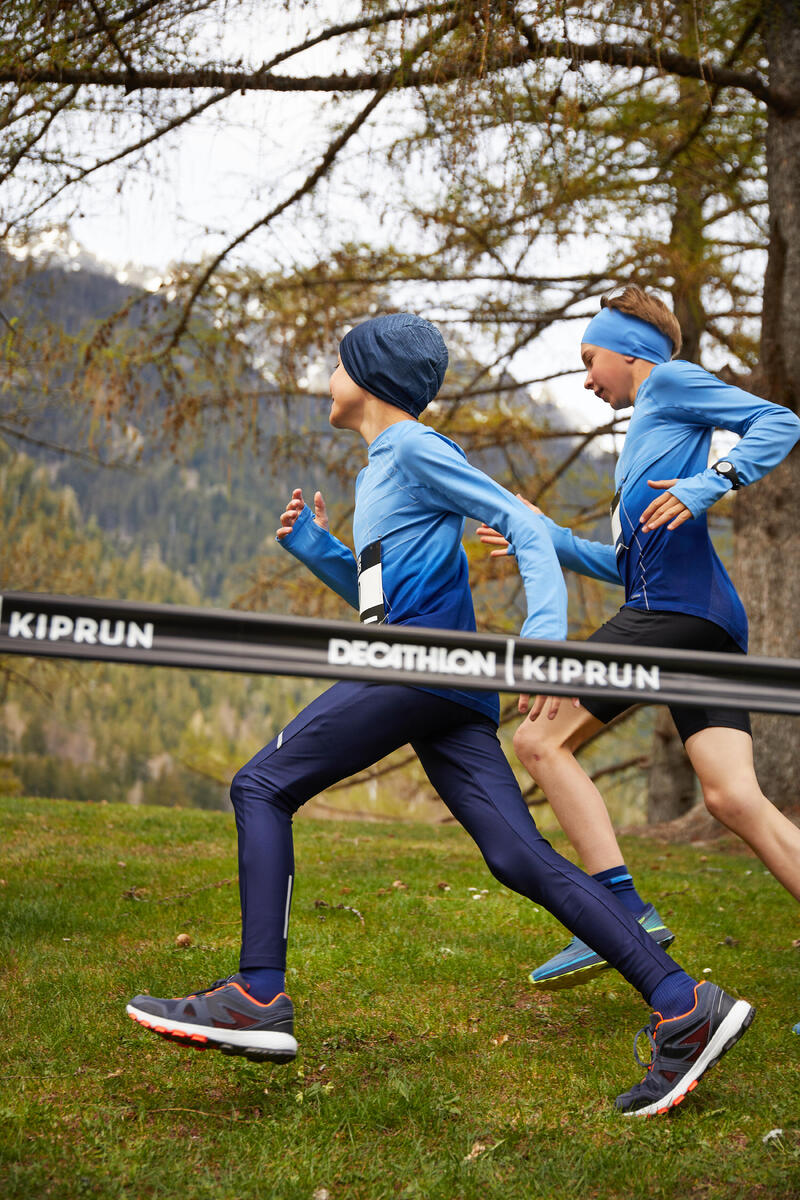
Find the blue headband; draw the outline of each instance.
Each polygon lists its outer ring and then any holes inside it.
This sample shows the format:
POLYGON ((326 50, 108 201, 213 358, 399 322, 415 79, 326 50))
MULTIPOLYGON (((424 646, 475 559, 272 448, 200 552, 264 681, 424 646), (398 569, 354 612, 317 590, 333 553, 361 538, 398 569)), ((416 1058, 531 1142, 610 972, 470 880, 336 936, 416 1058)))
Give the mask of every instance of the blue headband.
POLYGON ((604 307, 590 322, 583 335, 582 342, 614 351, 623 355, 632 356, 653 363, 661 363, 671 360, 673 348, 672 340, 650 323, 611 307, 604 307))
POLYGON ((448 351, 441 334, 433 324, 412 314, 400 313, 378 317, 356 326, 345 335, 339 346, 340 359, 348 375, 360 386, 373 395, 417 417, 437 394, 443 382, 448 363, 448 351))

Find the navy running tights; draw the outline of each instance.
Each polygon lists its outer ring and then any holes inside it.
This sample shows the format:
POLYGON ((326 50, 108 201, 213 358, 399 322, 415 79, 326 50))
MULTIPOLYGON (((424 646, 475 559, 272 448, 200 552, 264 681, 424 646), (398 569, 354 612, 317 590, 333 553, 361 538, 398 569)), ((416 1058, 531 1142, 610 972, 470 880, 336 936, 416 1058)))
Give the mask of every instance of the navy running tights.
POLYGON ((241 968, 285 968, 294 863, 291 819, 302 804, 329 786, 372 765, 397 748, 410 742, 436 792, 477 844, 492 874, 504 885, 544 907, 615 967, 648 1000, 659 983, 679 967, 605 888, 558 853, 539 833, 500 745, 493 723, 476 711, 435 694, 405 685, 339 682, 316 699, 237 773, 230 788, 238 832, 242 935, 241 968))

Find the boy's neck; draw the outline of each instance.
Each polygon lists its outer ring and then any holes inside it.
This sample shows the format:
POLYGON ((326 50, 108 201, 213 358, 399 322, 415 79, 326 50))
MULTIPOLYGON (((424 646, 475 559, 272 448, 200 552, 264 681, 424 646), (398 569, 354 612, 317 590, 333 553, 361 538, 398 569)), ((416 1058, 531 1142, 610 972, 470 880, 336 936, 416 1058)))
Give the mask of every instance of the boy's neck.
POLYGON ((649 376, 653 370, 656 364, 640 359, 635 359, 633 366, 633 398, 630 403, 635 403, 635 398, 641 385, 649 376))
POLYGON ((376 438, 389 427, 404 421, 416 421, 414 417, 397 407, 375 397, 369 397, 364 409, 362 418, 357 430, 362 436, 369 447, 376 438))

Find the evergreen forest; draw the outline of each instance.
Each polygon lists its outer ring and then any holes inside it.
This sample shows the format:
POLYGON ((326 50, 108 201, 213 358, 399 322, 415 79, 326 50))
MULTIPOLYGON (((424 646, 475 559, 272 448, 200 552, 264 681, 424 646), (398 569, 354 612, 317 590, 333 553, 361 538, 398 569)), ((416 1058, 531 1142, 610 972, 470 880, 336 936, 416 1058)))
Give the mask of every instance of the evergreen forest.
MULTIPOLYGON (((264 387, 260 374, 248 367, 254 402, 249 420, 226 420, 224 414, 168 433, 167 398, 143 379, 139 407, 120 416, 81 375, 77 349, 84 329, 94 328, 136 291, 98 270, 70 270, 57 260, 13 270, 9 259, 1 311, 18 340, 43 348, 34 372, 29 354, 14 386, 6 386, 6 408, 14 407, 15 424, 0 445, 0 499, 4 537, 0 584, 3 591, 37 591, 350 619, 354 614, 280 549, 273 538, 278 519, 293 486, 323 490, 338 534, 347 540, 353 481, 364 456, 355 438, 328 429, 326 395, 293 397, 264 387), (52 330, 59 330, 59 349, 53 349, 52 330)), ((0 778, 4 791, 81 800, 225 808, 232 773, 324 685, 317 681, 7 657, 0 676, 0 778)), ((548 508, 562 520, 579 519, 594 537, 607 538, 605 511, 614 459, 591 448, 576 456, 564 416, 544 391, 537 400, 506 382, 504 389, 459 411, 452 436, 468 445, 471 460, 516 491, 526 471, 554 476, 548 508), (530 428, 535 462, 517 463, 502 430, 512 420, 530 428)), ((351 811, 362 816, 448 818, 409 751, 318 800, 316 813, 351 811)), ((587 753, 622 821, 642 815, 654 713, 643 711, 587 753)), ((466 539, 480 629, 517 631, 525 614, 514 562, 492 562, 468 525, 466 539)), ((612 588, 570 576, 571 637, 585 634, 616 607, 612 588)), ((515 718, 515 697, 505 696, 503 736, 509 741, 515 718)), ((532 802, 539 800, 521 771, 532 802)), ((730 536, 721 528, 722 550, 730 536)))

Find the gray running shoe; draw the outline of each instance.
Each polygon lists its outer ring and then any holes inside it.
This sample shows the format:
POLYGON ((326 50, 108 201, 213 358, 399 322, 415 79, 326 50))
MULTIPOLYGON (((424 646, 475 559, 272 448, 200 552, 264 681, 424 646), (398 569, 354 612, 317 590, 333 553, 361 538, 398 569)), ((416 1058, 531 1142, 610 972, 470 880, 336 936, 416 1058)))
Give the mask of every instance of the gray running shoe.
POLYGON ((243 1056, 252 1061, 288 1062, 297 1055, 297 1043, 293 1035, 293 1005, 289 996, 282 992, 266 1005, 249 996, 247 985, 239 973, 213 983, 210 988, 187 996, 171 999, 156 998, 149 995, 137 995, 125 1008, 129 1016, 147 1029, 187 1047, 199 1049, 216 1049, 226 1054, 243 1056))
POLYGON ((688 1014, 664 1020, 659 1013, 652 1013, 649 1025, 638 1032, 634 1041, 634 1059, 648 1070, 644 1080, 616 1099, 615 1106, 627 1115, 650 1116, 664 1113, 679 1103, 696 1087, 700 1077, 718 1061, 741 1037, 754 1019, 755 1011, 745 1000, 735 1000, 716 985, 703 980, 695 986, 695 1006, 688 1014), (639 1036, 646 1031, 652 1051, 650 1064, 639 1059, 637 1044, 639 1036))
MULTIPOLYGON (((529 979, 537 988, 551 990, 567 988, 582 984, 609 968, 609 963, 576 936, 564 949, 530 974, 529 979)), ((664 949, 674 941, 675 935, 669 930, 652 904, 648 904, 637 921, 664 949)))

